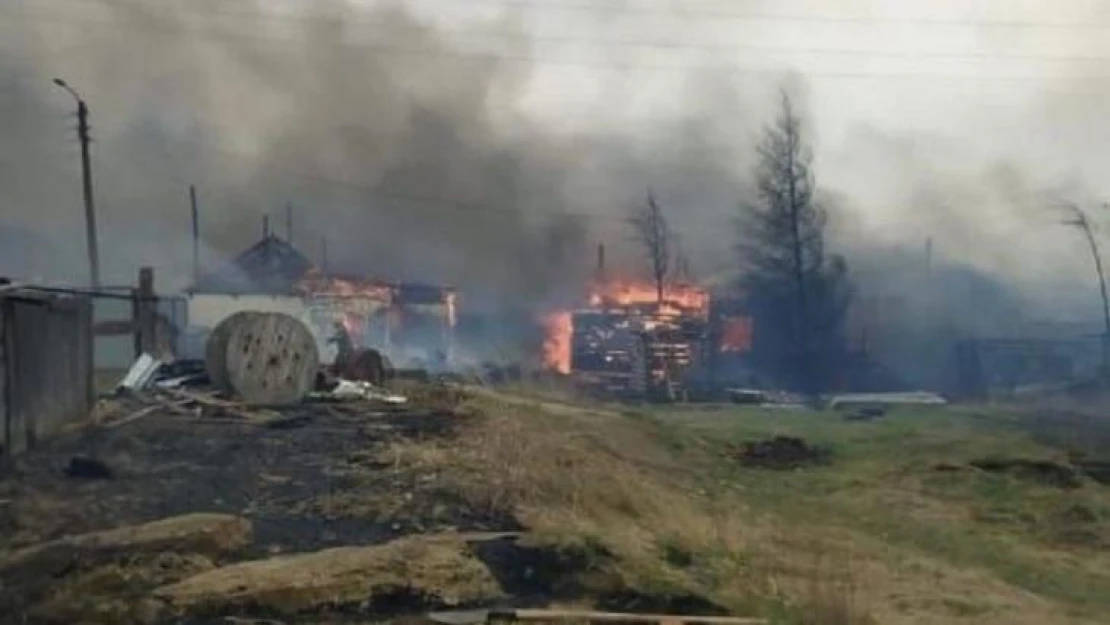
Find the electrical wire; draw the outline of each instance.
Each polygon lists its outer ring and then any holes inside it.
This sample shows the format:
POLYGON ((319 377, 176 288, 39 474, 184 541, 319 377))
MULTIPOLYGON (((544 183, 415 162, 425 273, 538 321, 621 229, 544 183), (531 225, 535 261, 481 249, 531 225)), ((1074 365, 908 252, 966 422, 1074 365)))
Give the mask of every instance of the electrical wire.
MULTIPOLYGON (((877 50, 858 48, 813 47, 795 48, 739 44, 710 44, 673 41, 600 40, 578 37, 531 36, 518 33, 474 30, 446 31, 442 34, 480 37, 523 38, 529 42, 571 46, 592 46, 612 50, 621 48, 644 51, 686 51, 718 54, 725 51, 744 52, 769 55, 822 57, 851 56, 876 59, 972 61, 1016 61, 1049 63, 1100 64, 1110 61, 1110 57, 1019 54, 1013 53, 877 50)), ((631 70, 682 72, 704 69, 725 73, 758 76, 779 76, 785 68, 736 67, 727 61, 706 62, 655 63, 638 60, 589 60, 554 58, 531 55, 470 50, 409 47, 374 40, 351 41, 334 40, 325 44, 399 55, 588 68, 626 73, 631 70)), ((946 79, 995 82, 1053 80, 1056 76, 959 74, 932 72, 890 72, 806 70, 801 74, 825 78, 862 79, 946 79)), ((304 41, 272 33, 245 32, 209 27, 198 28, 181 24, 144 23, 142 29, 276 43, 302 43, 304 41)), ((43 13, 0 11, 0 14, 40 21, 69 23, 126 30, 130 25, 116 19, 92 20, 71 15, 51 15, 43 13)), ((1100 81, 1110 79, 1110 73, 1085 76, 1069 75, 1068 79, 1083 78, 1100 81)), ((18 22, 0 19, 0 26, 22 26, 18 22)))

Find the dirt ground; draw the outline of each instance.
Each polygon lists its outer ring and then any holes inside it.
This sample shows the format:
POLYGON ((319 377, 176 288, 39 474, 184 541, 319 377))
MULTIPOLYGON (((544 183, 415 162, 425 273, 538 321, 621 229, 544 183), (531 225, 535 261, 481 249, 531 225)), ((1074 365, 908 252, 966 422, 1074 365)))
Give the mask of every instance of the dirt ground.
MULTIPOLYGON (((222 557, 227 561, 256 560, 284 554, 319 551, 327 548, 378 545, 409 535, 448 532, 486 532, 518 529, 514 521, 473 512, 456 496, 440 487, 436 474, 422 474, 394 462, 388 453, 397 444, 451 437, 466 417, 448 410, 416 407, 404 409, 324 404, 300 408, 282 423, 266 427, 232 419, 197 419, 160 412, 117 428, 91 427, 63 434, 24 456, 0 472, 0 554, 70 536, 140 524, 191 513, 223 513, 245 518, 253 530, 248 545, 222 557), (95 479, 68 476, 66 469, 74 457, 91 457, 106 463, 113 476, 95 479)), ((18 584, 0 582, 0 607, 27 608, 27 598, 13 595, 25 591, 18 584)), ((114 410, 128 412, 134 408, 119 406, 114 410)))
POLYGON ((303 412, 307 420, 282 429, 248 425, 234 420, 205 422, 157 414, 116 429, 92 428, 64 435, 22 458, 0 477, 0 548, 12 548, 59 537, 198 511, 242 514, 254 523, 257 548, 271 552, 322 548, 335 545, 372 544, 407 533, 450 527, 462 530, 509 529, 504 521, 475 518, 466 511, 446 506, 433 479, 391 471, 390 461, 379 456, 398 440, 450 436, 459 416, 426 410, 351 412, 324 407, 303 412), (362 496, 370 503, 405 502, 377 518, 346 518, 338 511, 323 515, 317 506, 331 495, 362 496), (113 479, 70 478, 64 470, 74 456, 91 456, 102 460, 116 473, 113 479))

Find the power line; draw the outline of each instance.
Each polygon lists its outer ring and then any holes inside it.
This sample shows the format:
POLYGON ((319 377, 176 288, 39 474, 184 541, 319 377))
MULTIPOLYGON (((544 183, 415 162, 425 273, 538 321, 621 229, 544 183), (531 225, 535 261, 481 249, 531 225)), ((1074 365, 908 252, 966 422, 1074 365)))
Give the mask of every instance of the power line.
MULTIPOLYGON (((1110 29, 1110 23, 1093 21, 1048 22, 1029 19, 999 19, 980 17, 952 17, 865 15, 822 15, 726 9, 705 5, 693 8, 677 7, 672 4, 673 8, 638 6, 631 6, 624 2, 541 2, 534 0, 434 0, 435 4, 454 4, 469 8, 479 7, 499 9, 526 9, 574 14, 673 17, 677 14, 683 17, 718 22, 722 20, 742 22, 772 22, 802 24, 834 24, 868 26, 877 25, 911 25, 932 27, 991 28, 997 29, 1100 30, 1110 29)), ((368 20, 353 19, 351 15, 332 16, 316 14, 299 14, 287 12, 230 11, 205 7, 204 14, 253 19, 285 20, 353 24, 363 23, 368 20)), ((67 0, 76 4, 102 7, 107 3, 82 0, 67 0)))
MULTIPOLYGON (((824 55, 865 56, 875 58, 971 60, 1014 60, 1059 63, 1110 63, 1110 56, 1086 55, 1047 55, 995 52, 953 52, 930 50, 921 51, 826 47, 789 47, 731 43, 695 43, 686 41, 627 39, 603 39, 575 36, 534 35, 511 31, 480 28, 453 29, 435 26, 434 33, 452 36, 515 39, 525 38, 528 42, 555 45, 591 46, 603 48, 627 48, 645 50, 682 50, 694 52, 752 52, 771 55, 824 55)), ((247 19, 278 19, 302 22, 333 22, 337 25, 351 25, 351 20, 302 16, 261 14, 251 15, 237 12, 207 11, 205 16, 233 17, 247 19)), ((84 20, 76 17, 23 12, 11 14, 49 21, 77 22, 108 26, 125 26, 117 20, 84 20)), ((381 19, 355 21, 358 25, 378 27, 384 29, 373 35, 388 34, 391 24, 381 19)), ((199 32, 190 26, 161 25, 156 28, 181 32, 199 32)), ((204 34, 217 33, 225 36, 228 32, 209 28, 198 31, 204 34)), ((289 40, 265 34, 259 39, 289 40)), ((348 42, 343 45, 360 45, 348 42)), ((251 37, 259 36, 256 31, 251 37)))
MULTIPOLYGON (((638 61, 553 59, 530 55, 495 53, 472 50, 447 50, 436 48, 413 48, 372 41, 334 41, 329 45, 371 50, 388 54, 510 63, 587 68, 624 73, 634 70, 669 72, 685 72, 699 70, 715 70, 725 74, 779 77, 784 71, 793 70, 808 77, 865 80, 883 79, 906 80, 963 80, 977 82, 1038 82, 1060 80, 1059 76, 958 74, 930 72, 895 72, 798 70, 789 67, 763 68, 729 66, 728 62, 708 63, 653 63, 638 61)), ((1061 57, 1030 55, 1012 55, 985 53, 978 55, 964 53, 879 51, 837 48, 804 48, 796 49, 750 46, 746 49, 773 54, 858 55, 907 59, 924 58, 959 60, 990 59, 1077 63, 1099 63, 1110 61, 1110 57, 1061 57)), ((304 43, 297 40, 268 33, 223 31, 211 28, 199 29, 183 26, 144 24, 143 29, 250 40, 267 43, 304 43)), ((705 52, 720 51, 723 47, 673 42, 637 42, 625 41, 614 45, 659 50, 682 47, 705 52)), ((42 20, 124 29, 128 26, 120 21, 84 20, 69 16, 51 16, 21 13, 17 16, 42 20)), ((1068 75, 1066 80, 1110 81, 1110 74, 1085 75, 1068 75)), ((9 21, 0 21, 0 25, 20 26, 9 21)), ((613 47, 610 43, 598 42, 599 47, 613 47)), ((739 46, 731 46, 735 50, 745 49, 739 46)))

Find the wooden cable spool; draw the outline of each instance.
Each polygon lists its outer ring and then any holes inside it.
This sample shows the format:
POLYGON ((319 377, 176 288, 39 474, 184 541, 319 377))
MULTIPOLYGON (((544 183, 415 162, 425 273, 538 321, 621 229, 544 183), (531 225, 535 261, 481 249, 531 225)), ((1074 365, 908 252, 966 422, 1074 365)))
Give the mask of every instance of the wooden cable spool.
MULTIPOLYGON (((209 345, 216 361, 212 368, 225 374, 223 389, 229 391, 247 404, 268 405, 281 405, 299 402, 313 389, 319 367, 319 356, 316 341, 310 330, 299 320, 288 315, 276 313, 247 313, 238 319, 228 318, 228 328, 214 332, 220 334, 209 345)), ((220 380, 213 378, 214 384, 220 380)))
POLYGON ((216 326, 208 337, 205 346, 205 365, 210 382, 216 389, 227 392, 232 391, 228 377, 227 366, 227 343, 233 329, 246 320, 261 313, 245 311, 235 313, 224 319, 216 326))

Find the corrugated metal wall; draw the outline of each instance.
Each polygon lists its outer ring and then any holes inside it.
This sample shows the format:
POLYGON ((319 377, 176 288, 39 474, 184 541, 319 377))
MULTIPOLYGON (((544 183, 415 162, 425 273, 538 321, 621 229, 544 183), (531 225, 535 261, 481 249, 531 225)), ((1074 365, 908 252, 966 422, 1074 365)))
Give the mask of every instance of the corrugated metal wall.
POLYGON ((87 297, 43 295, 20 293, 0 295, 0 396, 0 420, 3 424, 3 454, 12 456, 30 448, 68 424, 89 418, 94 404, 92 306, 87 297))

